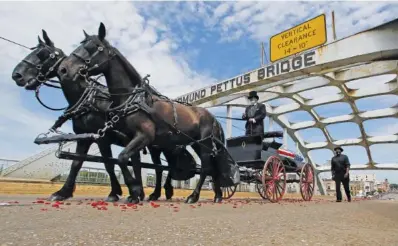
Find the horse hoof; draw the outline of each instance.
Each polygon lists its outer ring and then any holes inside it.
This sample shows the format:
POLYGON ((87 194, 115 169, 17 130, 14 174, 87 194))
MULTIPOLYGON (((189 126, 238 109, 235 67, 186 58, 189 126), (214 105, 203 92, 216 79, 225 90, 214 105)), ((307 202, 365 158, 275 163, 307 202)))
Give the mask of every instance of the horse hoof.
POLYGON ((148 201, 157 201, 158 200, 160 196, 159 196, 152 194, 150 196, 149 194, 148 201))
POLYGON ((166 195, 166 200, 170 200, 173 196, 173 194, 174 196, 173 191, 169 192, 166 192, 165 197, 166 195))
POLYGON ((128 204, 138 204, 140 202, 139 198, 134 198, 130 196, 128 197, 127 198, 125 203, 128 204))
POLYGON ((214 199, 214 203, 221 203, 222 202, 222 198, 220 197, 215 197, 214 199))
POLYGON ((189 196, 186 201, 185 203, 191 204, 195 203, 200 199, 198 197, 190 196, 189 196))
POLYGON ((65 197, 57 194, 53 194, 46 200, 51 201, 63 201, 68 199, 69 198, 71 197, 65 197))
POLYGON ((105 201, 108 202, 115 202, 119 201, 119 197, 116 195, 109 195, 106 199, 105 201))
POLYGON ((140 200, 140 201, 144 201, 145 197, 145 194, 143 194, 139 196, 140 200))

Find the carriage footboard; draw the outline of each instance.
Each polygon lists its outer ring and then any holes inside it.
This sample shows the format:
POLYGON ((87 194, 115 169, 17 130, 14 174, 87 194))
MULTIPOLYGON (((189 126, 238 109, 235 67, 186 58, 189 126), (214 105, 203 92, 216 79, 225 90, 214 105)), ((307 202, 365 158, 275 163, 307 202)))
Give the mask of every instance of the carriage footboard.
POLYGON ((39 135, 34 141, 34 143, 39 145, 44 144, 57 143, 66 142, 70 142, 74 141, 83 140, 93 139, 93 140, 97 139, 99 135, 97 134, 90 133, 87 133, 83 134, 62 134, 48 137, 45 135, 39 135))

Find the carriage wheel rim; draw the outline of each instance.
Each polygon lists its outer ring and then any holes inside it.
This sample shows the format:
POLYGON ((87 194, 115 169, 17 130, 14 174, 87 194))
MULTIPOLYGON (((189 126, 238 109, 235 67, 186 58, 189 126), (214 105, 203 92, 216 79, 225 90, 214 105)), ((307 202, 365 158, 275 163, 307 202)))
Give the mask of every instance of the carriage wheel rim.
POLYGON ((237 185, 233 186, 227 187, 223 187, 222 190, 223 195, 222 193, 223 200, 224 199, 228 199, 232 197, 236 191, 237 187, 237 185))
POLYGON ((277 202, 282 199, 286 189, 286 174, 285 169, 282 162, 279 158, 273 156, 269 158, 264 166, 262 178, 262 183, 264 190, 265 196, 272 202, 277 202))
POLYGON ((307 163, 308 164, 305 164, 301 172, 300 179, 300 190, 303 200, 308 201, 310 201, 312 198, 314 191, 314 171, 311 165, 307 163))

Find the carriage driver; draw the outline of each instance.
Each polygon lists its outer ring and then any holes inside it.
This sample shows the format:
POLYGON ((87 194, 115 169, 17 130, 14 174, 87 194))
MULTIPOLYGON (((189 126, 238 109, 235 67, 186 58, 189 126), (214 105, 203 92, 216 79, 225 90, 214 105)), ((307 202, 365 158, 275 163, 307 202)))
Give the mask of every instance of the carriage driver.
POLYGON ((246 108, 245 112, 242 116, 242 120, 243 119, 247 121, 245 127, 246 131, 245 134, 248 135, 264 135, 264 119, 266 116, 266 109, 264 104, 260 103, 258 103, 259 98, 256 91, 251 91, 249 94, 248 99, 250 100, 251 104, 251 105, 246 108))

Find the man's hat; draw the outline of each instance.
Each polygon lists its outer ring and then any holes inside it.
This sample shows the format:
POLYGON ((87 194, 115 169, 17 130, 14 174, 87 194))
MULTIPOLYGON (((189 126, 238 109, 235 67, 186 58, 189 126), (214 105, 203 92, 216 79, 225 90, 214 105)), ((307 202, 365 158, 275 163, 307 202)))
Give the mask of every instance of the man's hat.
POLYGON ((334 150, 335 152, 338 148, 342 153, 344 151, 342 147, 340 146, 338 146, 334 148, 334 150))
POLYGON ((259 100, 259 98, 256 91, 253 91, 249 92, 248 100, 249 99, 250 99, 254 97, 258 99, 256 100, 259 100))

